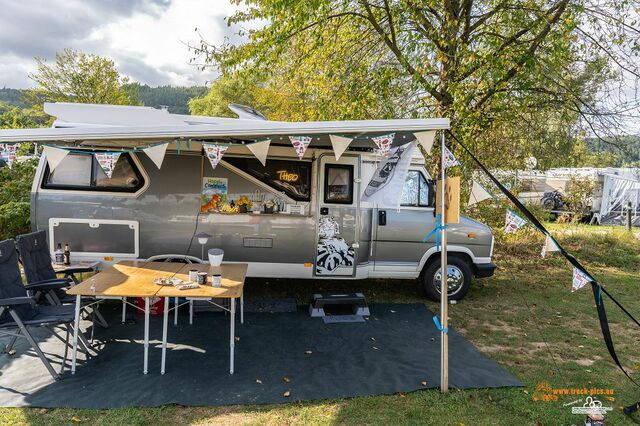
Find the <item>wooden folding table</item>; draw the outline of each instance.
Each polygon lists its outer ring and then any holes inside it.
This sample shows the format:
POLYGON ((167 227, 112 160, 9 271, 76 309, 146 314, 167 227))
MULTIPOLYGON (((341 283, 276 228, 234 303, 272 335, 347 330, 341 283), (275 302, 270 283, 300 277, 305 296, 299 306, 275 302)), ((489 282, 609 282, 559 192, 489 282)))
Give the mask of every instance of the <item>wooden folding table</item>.
POLYGON ((73 341, 72 366, 72 375, 76 369, 78 332, 79 328, 81 301, 81 296, 90 296, 99 299, 120 299, 139 310, 137 306, 126 301, 126 297, 140 297, 145 299, 144 318, 144 352, 143 373, 147 375, 148 367, 149 325, 149 310, 150 298, 156 295, 161 286, 154 284, 154 279, 163 276, 172 275, 178 272, 183 268, 183 264, 160 262, 132 261, 123 261, 104 270, 68 290, 67 294, 76 295, 75 316, 75 323, 73 341))
MULTIPOLYGON (((161 374, 165 373, 169 307, 169 297, 183 297, 189 300, 206 300, 222 309, 227 310, 230 314, 230 375, 234 372, 235 321, 235 313, 236 299, 243 297, 243 288, 247 270, 247 264, 241 263, 224 263, 218 267, 205 264, 186 264, 175 277, 189 282, 189 271, 194 269, 208 273, 210 280, 213 274, 221 274, 221 287, 213 287, 210 283, 193 289, 181 290, 173 286, 162 286, 155 296, 165 297, 164 304, 163 333, 162 351, 161 374), (229 308, 217 304, 210 299, 229 299, 229 308)), ((179 305, 177 303, 172 309, 178 309, 179 305)))

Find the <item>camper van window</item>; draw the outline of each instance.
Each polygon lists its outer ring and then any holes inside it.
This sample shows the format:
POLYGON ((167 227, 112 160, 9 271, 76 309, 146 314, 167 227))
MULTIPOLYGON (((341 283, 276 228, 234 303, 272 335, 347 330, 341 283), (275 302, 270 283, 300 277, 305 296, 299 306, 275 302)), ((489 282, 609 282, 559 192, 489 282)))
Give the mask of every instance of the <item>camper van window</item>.
POLYGON ((311 166, 311 162, 269 159, 264 167, 259 160, 253 158, 225 157, 224 161, 265 183, 279 192, 283 192, 288 196, 297 201, 310 201, 311 166))
POLYGON ((325 165, 324 188, 324 203, 341 204, 353 204, 353 166, 349 165, 325 165))
POLYGON ((141 174, 134 164, 129 154, 124 153, 120 156, 112 173, 112 177, 108 178, 93 155, 81 153, 69 153, 53 172, 46 166, 42 187, 46 189, 57 189, 118 192, 134 192, 141 188, 144 182, 141 174))
POLYGON ((409 170, 405 182, 401 199, 401 205, 404 206, 425 207, 429 207, 429 186, 423 174, 416 170, 409 170))

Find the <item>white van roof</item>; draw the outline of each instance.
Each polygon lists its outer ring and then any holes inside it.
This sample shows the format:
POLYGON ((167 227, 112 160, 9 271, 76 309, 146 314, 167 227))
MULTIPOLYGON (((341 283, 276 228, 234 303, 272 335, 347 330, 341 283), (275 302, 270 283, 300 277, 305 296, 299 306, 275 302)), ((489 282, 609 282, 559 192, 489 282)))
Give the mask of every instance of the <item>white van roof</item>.
POLYGON ((357 139, 359 135, 397 132, 396 138, 406 138, 411 132, 449 129, 449 118, 423 119, 361 120, 300 122, 291 122, 182 115, 170 113, 166 110, 140 106, 123 106, 67 103, 45 103, 44 110, 57 118, 52 128, 21 129, 0 130, 0 143, 13 142, 46 142, 50 144, 62 144, 79 143, 84 146, 117 147, 129 148, 147 145, 154 142, 187 138, 199 140, 224 140, 231 144, 277 136, 300 135, 310 135, 317 136, 317 145, 331 146, 328 134, 348 135, 357 139))

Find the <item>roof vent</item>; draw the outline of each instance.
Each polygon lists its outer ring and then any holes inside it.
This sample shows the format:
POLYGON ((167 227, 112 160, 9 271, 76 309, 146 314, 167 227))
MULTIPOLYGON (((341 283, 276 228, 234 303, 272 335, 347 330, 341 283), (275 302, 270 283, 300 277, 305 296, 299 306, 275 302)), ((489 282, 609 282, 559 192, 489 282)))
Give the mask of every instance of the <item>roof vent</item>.
POLYGON ((230 103, 228 106, 229 109, 236 114, 237 114, 240 119, 261 120, 266 120, 266 117, 259 111, 251 107, 239 104, 230 103))

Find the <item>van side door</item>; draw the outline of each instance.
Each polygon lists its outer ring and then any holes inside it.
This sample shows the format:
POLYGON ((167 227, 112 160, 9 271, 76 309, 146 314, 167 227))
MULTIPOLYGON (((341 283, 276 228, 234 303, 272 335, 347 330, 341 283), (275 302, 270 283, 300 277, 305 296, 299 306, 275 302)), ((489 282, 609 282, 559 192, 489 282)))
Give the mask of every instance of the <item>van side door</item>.
POLYGON ((425 235, 435 227, 434 208, 434 186, 427 178, 424 170, 420 168, 410 168, 406 178, 401 199, 401 205, 399 209, 389 208, 376 208, 374 212, 375 230, 374 241, 374 271, 379 272, 390 272, 415 276, 421 259, 424 254, 434 244, 421 242, 425 235))

